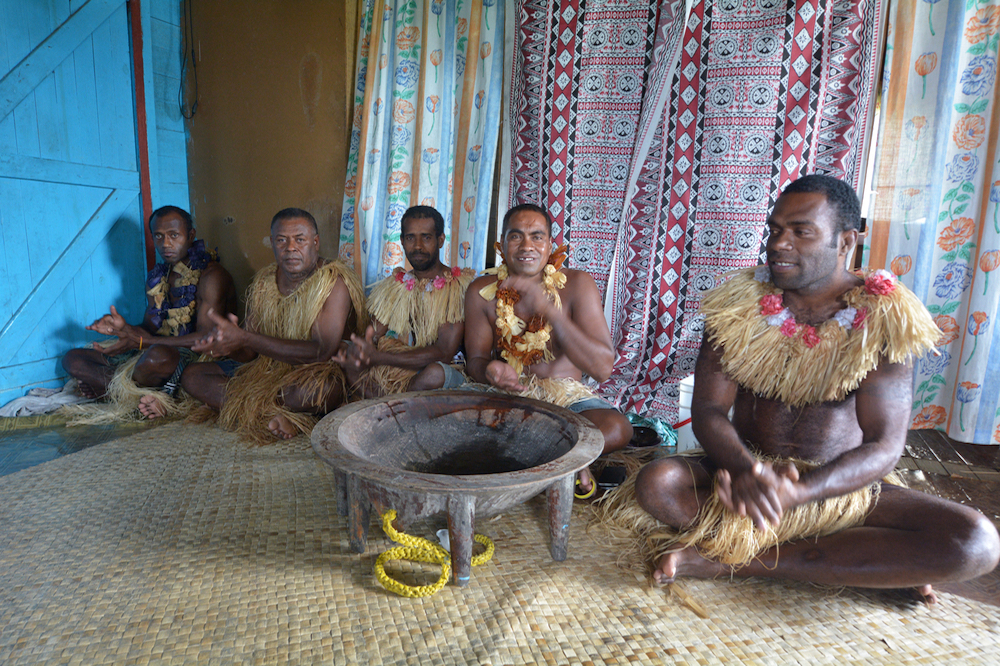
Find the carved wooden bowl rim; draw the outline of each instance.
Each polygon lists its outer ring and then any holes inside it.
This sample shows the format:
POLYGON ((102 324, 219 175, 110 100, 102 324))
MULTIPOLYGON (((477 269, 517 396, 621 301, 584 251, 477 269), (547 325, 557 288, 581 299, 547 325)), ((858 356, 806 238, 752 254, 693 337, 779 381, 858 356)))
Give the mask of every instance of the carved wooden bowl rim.
POLYGON ((546 485, 586 467, 602 453, 604 442, 602 433, 591 421, 567 409, 537 400, 496 392, 448 390, 410 392, 352 403, 339 408, 322 419, 313 430, 311 438, 312 446, 319 457, 336 469, 376 483, 390 489, 438 494, 449 493, 480 495, 546 485), (339 433, 341 426, 355 414, 376 406, 429 399, 446 400, 450 397, 466 399, 479 398, 484 402, 509 401, 515 406, 522 406, 567 422, 576 430, 577 440, 567 453, 547 463, 521 470, 491 474, 461 475, 448 475, 424 473, 389 467, 360 457, 349 450, 340 442, 339 433))

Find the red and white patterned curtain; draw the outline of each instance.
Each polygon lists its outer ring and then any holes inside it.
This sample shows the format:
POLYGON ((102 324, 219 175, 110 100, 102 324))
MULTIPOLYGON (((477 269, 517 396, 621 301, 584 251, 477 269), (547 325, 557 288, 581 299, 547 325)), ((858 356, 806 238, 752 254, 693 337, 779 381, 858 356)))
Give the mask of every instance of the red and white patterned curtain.
POLYGON ((638 130, 654 106, 649 100, 661 93, 656 84, 669 78, 664 70, 675 63, 684 10, 684 0, 517 0, 515 10, 508 12, 508 77, 500 187, 500 215, 515 204, 527 202, 543 205, 554 218, 553 234, 556 243, 570 242, 569 266, 591 273, 603 293, 607 283, 631 174, 635 167, 641 138, 638 130))
POLYGON ((858 185, 871 110, 882 7, 880 0, 842 3, 825 0, 719 0, 695 3, 684 26, 684 2, 647 0, 518 0, 508 19, 508 91, 501 165, 500 212, 519 202, 540 203, 553 214, 555 241, 571 243, 570 266, 590 272, 601 288, 617 351, 615 371, 601 393, 624 409, 675 418, 679 381, 693 372, 701 335, 700 300, 723 272, 758 263, 766 214, 785 184, 807 173, 822 172, 858 185))
POLYGON ((680 61, 674 69, 667 110, 649 132, 653 140, 635 174, 636 184, 617 238, 605 304, 619 356, 611 379, 602 386, 602 393, 625 409, 663 415, 670 421, 676 416, 679 381, 693 372, 702 334, 701 299, 723 273, 759 262, 765 217, 785 184, 807 173, 827 173, 858 186, 871 107, 882 5, 878 0, 845 3, 822 0, 717 0, 694 3, 681 42, 680 61))

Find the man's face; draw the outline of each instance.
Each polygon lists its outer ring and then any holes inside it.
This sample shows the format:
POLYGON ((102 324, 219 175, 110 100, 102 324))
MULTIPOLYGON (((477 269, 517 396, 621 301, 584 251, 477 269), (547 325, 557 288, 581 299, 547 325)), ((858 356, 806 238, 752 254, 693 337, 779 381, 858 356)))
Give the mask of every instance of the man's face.
POLYGON ((405 256, 415 271, 424 272, 436 266, 439 261, 439 251, 445 240, 445 235, 437 236, 434 221, 429 218, 407 218, 403 223, 402 243, 405 256))
POLYGON ((541 274, 552 252, 552 243, 545 217, 540 213, 526 210, 518 212, 509 220, 508 227, 503 239, 503 250, 509 272, 514 275, 535 276, 541 274))
POLYGON ((774 285, 785 290, 796 290, 822 284, 844 267, 847 249, 850 245, 850 232, 835 233, 835 211, 822 192, 784 194, 780 196, 767 223, 769 233, 766 243, 766 256, 774 285))
POLYGON ((157 217, 152 223, 152 233, 155 249, 164 262, 171 265, 186 259, 188 250, 195 239, 195 233, 193 229, 189 230, 183 217, 177 213, 171 212, 157 217))
POLYGON ((311 272, 317 264, 319 253, 319 237, 308 220, 301 218, 291 218, 277 222, 272 231, 271 240, 276 262, 288 275, 297 275, 311 272))

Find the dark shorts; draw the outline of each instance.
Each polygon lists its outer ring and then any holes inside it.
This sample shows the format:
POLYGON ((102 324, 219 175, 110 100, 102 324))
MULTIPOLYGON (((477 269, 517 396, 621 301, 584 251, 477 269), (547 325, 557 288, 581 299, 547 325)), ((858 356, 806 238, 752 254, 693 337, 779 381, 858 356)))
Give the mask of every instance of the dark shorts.
POLYGON ((223 372, 227 377, 232 378, 238 370, 244 363, 227 358, 214 362, 223 372))
POLYGON ((446 389, 453 389, 461 387, 469 381, 465 374, 451 365, 439 361, 438 364, 443 370, 444 374, 444 382, 441 388, 446 389))
POLYGON ((607 409, 615 411, 619 411, 609 402, 599 397, 595 396, 568 405, 567 409, 578 414, 585 411, 607 409))

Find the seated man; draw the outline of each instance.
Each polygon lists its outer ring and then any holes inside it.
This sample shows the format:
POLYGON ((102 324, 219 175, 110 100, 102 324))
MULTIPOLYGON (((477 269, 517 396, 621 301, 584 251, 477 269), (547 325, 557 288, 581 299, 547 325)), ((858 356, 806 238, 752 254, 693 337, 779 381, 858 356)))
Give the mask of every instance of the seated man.
POLYGON ((439 252, 445 241, 444 220, 438 210, 428 206, 413 206, 404 213, 401 220, 401 239, 405 255, 413 271, 396 268, 392 275, 375 285, 368 300, 368 308, 371 320, 364 337, 352 335, 350 343, 341 349, 335 359, 344 369, 352 386, 366 399, 406 391, 457 387, 466 381, 462 372, 449 365, 458 352, 464 333, 464 292, 476 274, 473 270, 448 267, 440 261, 439 252))
MULTIPOLYGON (((849 185, 827 176, 810 175, 790 184, 779 198, 767 223, 766 266, 738 271, 704 299, 705 333, 696 367, 692 419, 705 456, 662 458, 644 467, 635 478, 635 499, 655 520, 638 531, 661 541, 647 556, 655 560, 654 579, 664 583, 677 577, 762 576, 871 588, 914 588, 928 602, 935 601, 930 584, 971 579, 995 568, 1000 550, 997 531, 988 519, 971 508, 882 481, 892 471, 904 448, 911 405, 912 357, 932 349, 940 333, 917 298, 886 271, 873 271, 863 278, 844 269, 856 243, 860 220, 858 199, 849 185)), ((611 502, 628 496, 627 483, 611 502)))
MULTIPOLYGON (((551 219, 542 207, 524 203, 509 210, 503 219, 501 252, 504 262, 493 274, 475 279, 466 294, 466 334, 467 372, 474 381, 490 384, 502 390, 550 402, 569 409, 592 421, 604 434, 604 454, 625 447, 632 437, 632 426, 622 414, 580 382, 584 373, 601 382, 609 377, 613 366, 614 352, 596 284, 586 272, 561 268, 566 248, 552 249, 551 219)), ((586 469, 577 480, 585 496, 597 486, 586 469)))
POLYGON ((177 404, 169 397, 175 395, 184 367, 198 356, 189 348, 214 326, 206 314, 210 310, 224 314, 235 311, 235 292, 231 275, 218 263, 216 254, 205 250, 204 241, 196 240, 193 220, 186 211, 174 206, 164 206, 153 212, 148 221, 156 250, 163 261, 150 270, 146 281, 148 306, 142 324, 138 326, 129 325, 112 305, 111 312, 85 328, 102 334, 115 336, 119 339, 108 347, 95 342, 92 349, 72 349, 64 356, 62 363, 67 372, 78 380, 81 392, 88 397, 109 397, 115 404, 115 416, 126 416, 137 408, 145 417, 154 418, 176 412, 177 404))
POLYGON ((343 372, 332 360, 346 331, 363 332, 366 321, 363 291, 357 276, 344 263, 320 258, 318 228, 311 213, 291 207, 276 213, 271 224, 271 242, 276 262, 257 272, 247 293, 247 311, 243 329, 237 323, 235 315, 228 318, 208 313, 216 328, 192 348, 211 357, 231 357, 223 361, 190 364, 182 376, 183 389, 206 404, 220 410, 220 424, 259 443, 288 438, 311 429, 318 417, 342 403, 346 394, 343 372))

